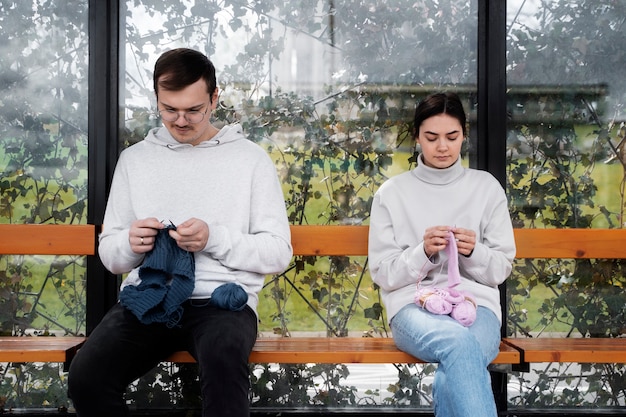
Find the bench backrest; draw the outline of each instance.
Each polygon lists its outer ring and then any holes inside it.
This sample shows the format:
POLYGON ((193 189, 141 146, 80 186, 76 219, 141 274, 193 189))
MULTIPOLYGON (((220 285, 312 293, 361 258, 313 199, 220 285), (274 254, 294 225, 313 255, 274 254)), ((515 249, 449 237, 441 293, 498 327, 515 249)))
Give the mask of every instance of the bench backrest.
MULTIPOLYGON (((514 229, 517 248, 517 258, 596 258, 601 259, 626 258, 626 229, 514 229)), ((36 225, 0 224, 0 254, 81 255, 94 255, 99 227, 94 225, 36 225)), ((338 255, 367 256, 368 226, 332 226, 306 225, 304 226, 291 226, 294 255, 315 256, 333 256, 338 255)))
POLYGON ((94 255, 96 246, 96 225, 67 225, 45 224, 41 225, 33 224, 0 224, 0 255, 94 255))

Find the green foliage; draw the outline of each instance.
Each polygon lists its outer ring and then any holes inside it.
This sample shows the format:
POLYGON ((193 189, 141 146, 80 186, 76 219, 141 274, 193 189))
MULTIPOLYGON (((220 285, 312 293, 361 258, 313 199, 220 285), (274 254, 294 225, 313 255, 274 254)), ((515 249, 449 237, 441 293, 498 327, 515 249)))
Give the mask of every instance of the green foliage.
POLYGON ((85 321, 85 258, 80 256, 34 257, 36 256, 1 256, 0 261, 0 335, 47 335, 54 333, 77 335, 84 333, 85 321), (49 258, 55 258, 50 263, 49 258))
POLYGON ((413 408, 421 406, 432 406, 432 382, 429 382, 429 376, 432 381, 432 375, 436 369, 436 365, 432 364, 418 365, 405 365, 396 365, 398 372, 398 382, 386 388, 393 395, 384 400, 384 403, 396 406, 408 406, 413 408))
POLYGON ((149 408, 158 408, 199 409, 201 404, 200 391, 198 376, 198 368, 196 364, 182 364, 162 363, 139 379, 127 389, 126 398, 133 403, 135 407, 142 409, 149 408))
POLYGON ((260 407, 276 406, 291 407, 307 407, 311 406, 338 407, 353 406, 357 404, 357 399, 355 395, 356 388, 342 385, 342 381, 350 374, 346 365, 340 364, 333 365, 327 364, 279 366, 268 364, 259 364, 252 369, 252 400, 254 405, 260 407))
POLYGON ((8 410, 18 407, 40 408, 53 407, 59 410, 67 410, 70 404, 66 394, 67 390, 67 379, 61 364, 42 364, 24 363, 0 367, 0 372, 3 382, 0 386, 0 410, 8 410))
POLYGON ((566 408, 590 408, 623 407, 625 393, 624 380, 626 376, 624 366, 615 364, 582 365, 574 364, 538 364, 533 367, 529 374, 521 374, 516 378, 514 383, 524 388, 519 395, 514 395, 509 399, 512 406, 525 408, 557 405, 566 408))

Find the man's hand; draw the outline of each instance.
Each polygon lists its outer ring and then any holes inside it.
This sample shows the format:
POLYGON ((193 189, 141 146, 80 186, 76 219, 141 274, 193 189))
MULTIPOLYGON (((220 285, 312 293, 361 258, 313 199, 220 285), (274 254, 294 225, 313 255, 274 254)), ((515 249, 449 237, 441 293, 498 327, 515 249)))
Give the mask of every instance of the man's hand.
POLYGON ((148 218, 134 221, 131 225, 129 232, 129 241, 131 248, 134 253, 141 254, 146 253, 153 249, 156 236, 159 230, 164 228, 164 226, 157 218, 148 218))
POLYGON ((208 242, 209 234, 209 230, 208 226, 203 220, 192 218, 176 226, 176 230, 169 230, 170 235, 177 243, 180 248, 190 252, 195 252, 203 250, 208 242))

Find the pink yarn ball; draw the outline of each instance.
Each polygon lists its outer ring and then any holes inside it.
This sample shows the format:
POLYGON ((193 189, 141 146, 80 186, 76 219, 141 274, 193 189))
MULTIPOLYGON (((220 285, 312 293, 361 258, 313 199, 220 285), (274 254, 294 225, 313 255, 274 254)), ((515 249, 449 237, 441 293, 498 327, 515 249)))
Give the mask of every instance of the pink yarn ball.
POLYGON ((447 291, 439 289, 433 289, 423 288, 418 290, 415 299, 416 304, 435 314, 449 314, 452 310, 453 305, 446 300, 447 295, 447 291))
POLYGON ((454 306, 451 313, 450 312, 451 317, 458 321, 461 325, 468 327, 472 325, 476 318, 476 308, 475 304, 471 301, 466 299, 466 300, 454 306))

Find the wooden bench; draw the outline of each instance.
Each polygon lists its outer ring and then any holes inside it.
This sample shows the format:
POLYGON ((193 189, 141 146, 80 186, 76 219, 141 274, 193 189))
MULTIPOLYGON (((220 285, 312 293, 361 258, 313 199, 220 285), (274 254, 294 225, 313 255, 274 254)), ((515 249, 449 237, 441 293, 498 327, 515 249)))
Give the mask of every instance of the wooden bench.
MULTIPOLYGON (((249 360, 255 363, 420 363, 420 360, 398 350, 389 338, 290 338, 262 337, 257 341, 249 360)), ((626 251, 622 248, 626 238, 626 230, 616 229, 516 229, 517 258, 626 258, 626 251)), ((626 363, 626 339, 532 338, 507 338, 502 341, 500 351, 494 363, 523 366, 533 362, 573 362, 626 363)), ((93 225, 14 225, 0 224, 0 254, 95 255, 97 227, 93 225)), ((292 226, 292 242, 295 256, 367 256, 368 226, 292 226)), ((49 337, 16 337, 0 340, 0 360, 43 362, 69 362, 84 340, 83 338, 49 337)), ((175 362, 194 362, 193 358, 186 352, 177 352, 168 359, 175 362)))
MULTIPOLYGON (((32 225, 0 224, 0 255, 94 255, 96 244, 96 227, 92 225, 32 225)), ((36 362, 63 363, 66 371, 70 362, 79 348, 84 343, 85 337, 64 336, 60 337, 51 337, 35 336, 31 337, 3 336, 0 340, 0 362, 13 362, 17 363, 36 362)))
MULTIPOLYGON (((537 259, 541 258, 552 259, 626 259, 626 229, 515 229, 515 236, 517 248, 516 259, 537 259)), ((626 338, 524 338, 505 338, 503 342, 517 349, 521 355, 520 366, 513 367, 517 370, 528 371, 530 363, 553 362, 592 363, 626 363, 626 338)))
POLYGON ((68 363, 73 357, 86 338, 82 337, 65 336, 59 337, 6 337, 0 337, 0 362, 13 362, 17 363, 36 362, 49 362, 68 363))

